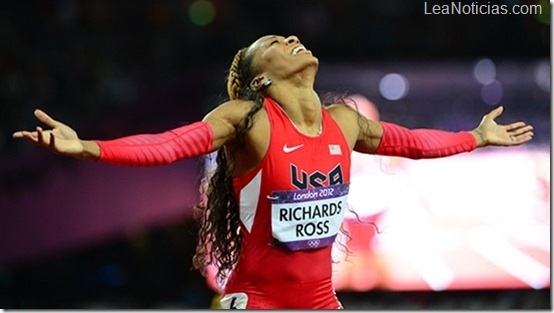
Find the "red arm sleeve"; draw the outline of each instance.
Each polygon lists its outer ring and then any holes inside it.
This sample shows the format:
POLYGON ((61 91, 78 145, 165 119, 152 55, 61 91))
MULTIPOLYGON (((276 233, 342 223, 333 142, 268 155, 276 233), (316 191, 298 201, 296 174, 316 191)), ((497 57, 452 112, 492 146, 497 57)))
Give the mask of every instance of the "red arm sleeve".
POLYGON ((473 135, 468 132, 456 132, 458 133, 437 130, 425 129, 418 129, 412 130, 393 124, 384 122, 380 122, 383 128, 383 134, 379 145, 375 153, 381 155, 407 157, 413 159, 444 157, 474 150, 477 144, 473 135))
POLYGON ((145 166, 164 165, 180 159, 184 159, 196 157, 211 152, 213 141, 213 132, 210 126, 207 122, 197 122, 192 124, 173 129, 159 134, 144 134, 134 135, 106 141, 98 140, 93 140, 100 146, 100 156, 98 161, 117 165, 132 166, 145 166))

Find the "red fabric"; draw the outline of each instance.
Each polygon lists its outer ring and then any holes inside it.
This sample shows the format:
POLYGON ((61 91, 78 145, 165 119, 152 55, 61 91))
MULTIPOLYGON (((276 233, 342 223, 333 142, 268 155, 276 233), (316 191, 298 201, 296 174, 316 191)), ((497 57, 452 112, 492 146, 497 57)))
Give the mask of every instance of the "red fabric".
POLYGON ((476 149, 476 141, 473 135, 468 132, 456 132, 458 133, 437 130, 425 129, 419 129, 411 130, 391 123, 381 122, 383 129, 383 135, 378 148, 375 153, 381 155, 406 157, 411 159, 432 158, 444 157, 464 152, 468 152, 476 149))
POLYGON ((165 165, 180 159, 184 159, 196 157, 211 152, 213 141, 213 132, 210 126, 207 122, 198 122, 170 130, 157 134, 139 134, 107 141, 97 140, 93 140, 100 146, 100 156, 98 161, 111 164, 129 166, 146 166, 165 165))
POLYGON ((338 308, 339 304, 332 287, 332 245, 316 249, 291 251, 285 247, 274 244, 271 215, 271 200, 267 198, 274 191, 311 189, 320 185, 326 186, 339 183, 350 183, 350 153, 348 144, 339 126, 325 109, 322 109, 322 133, 318 136, 309 136, 299 131, 278 103, 269 98, 265 98, 265 106, 271 129, 271 136, 267 153, 259 166, 247 174, 233 179, 233 184, 240 212, 242 244, 240 257, 226 285, 225 294, 245 292, 249 297, 248 308, 297 309, 321 309, 338 308))
MULTIPOLYGON (((239 292, 247 293, 248 298, 245 309, 300 309, 304 310, 311 309, 338 309, 342 306, 337 298, 331 279, 323 279, 310 282, 305 282, 301 280, 288 282, 270 281, 247 281, 243 280, 236 282, 233 280, 228 281, 239 292)), ((276 269, 275 264, 271 268, 276 269)), ((313 263, 312 266, 317 267, 313 263)))

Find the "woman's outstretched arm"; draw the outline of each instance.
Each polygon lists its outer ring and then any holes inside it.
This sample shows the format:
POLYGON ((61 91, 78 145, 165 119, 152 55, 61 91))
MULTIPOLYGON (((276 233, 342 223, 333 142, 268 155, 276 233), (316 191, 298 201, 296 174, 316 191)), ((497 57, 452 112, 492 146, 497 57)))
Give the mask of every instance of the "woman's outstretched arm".
POLYGON ((233 102, 223 104, 208 114, 204 120, 156 134, 138 134, 110 140, 82 140, 72 128, 65 124, 54 119, 41 110, 35 110, 34 114, 38 120, 51 128, 47 130, 37 127, 35 131, 18 131, 13 134, 13 138, 22 138, 32 143, 49 149, 58 154, 79 158, 93 160, 117 165, 132 166, 148 166, 168 164, 180 159, 192 158, 212 152, 233 139, 235 128, 242 119, 240 115, 243 110, 236 110, 237 105, 245 108, 245 104, 233 102))
POLYGON ((379 143, 374 152, 375 154, 406 157, 414 159, 443 157, 474 150, 475 148, 487 146, 491 145, 496 146, 518 146, 531 140, 533 136, 533 127, 522 122, 518 122, 505 125, 498 125, 495 120, 503 111, 503 107, 498 107, 484 116, 478 127, 471 131, 452 132, 429 129, 416 129, 412 130, 393 124, 383 122, 379 123, 382 129, 379 143))
POLYGON ((138 134, 110 140, 81 140, 73 129, 65 124, 54 119, 41 110, 35 110, 35 115, 37 119, 52 128, 47 131, 38 126, 35 131, 21 131, 13 133, 15 138, 23 138, 34 144, 47 148, 56 153, 73 157, 94 160, 111 164, 129 166, 148 166, 169 164, 179 159, 192 158, 212 151, 213 133, 210 125, 206 122, 198 122, 180 127, 156 134, 138 134))
POLYGON ((363 153, 405 157, 414 159, 443 157, 473 150, 479 147, 490 146, 518 146, 533 139, 533 127, 522 122, 517 122, 504 125, 497 124, 495 120, 503 111, 503 107, 498 107, 484 116, 478 127, 471 131, 452 132, 432 129, 410 129, 390 123, 368 120, 351 109, 339 109, 344 113, 339 115, 339 119, 347 120, 344 116, 348 116, 349 123, 343 122, 346 134, 350 134, 351 138, 356 138, 354 144, 354 150, 363 153), (352 123, 353 119, 358 119, 358 123, 352 123))

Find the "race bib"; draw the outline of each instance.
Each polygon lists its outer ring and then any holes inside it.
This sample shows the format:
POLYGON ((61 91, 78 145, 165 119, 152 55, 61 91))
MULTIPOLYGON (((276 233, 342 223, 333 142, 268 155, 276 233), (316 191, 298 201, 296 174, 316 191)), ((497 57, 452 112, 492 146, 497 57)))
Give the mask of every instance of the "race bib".
POLYGON ((271 207, 272 231, 273 237, 291 250, 299 250, 320 248, 332 244, 341 226, 347 205, 347 198, 349 183, 337 185, 308 189, 288 191, 277 191, 272 193, 270 197, 272 203, 271 207))
POLYGON ((222 309, 246 309, 248 301, 248 297, 246 293, 237 293, 225 294, 220 301, 220 305, 222 309))

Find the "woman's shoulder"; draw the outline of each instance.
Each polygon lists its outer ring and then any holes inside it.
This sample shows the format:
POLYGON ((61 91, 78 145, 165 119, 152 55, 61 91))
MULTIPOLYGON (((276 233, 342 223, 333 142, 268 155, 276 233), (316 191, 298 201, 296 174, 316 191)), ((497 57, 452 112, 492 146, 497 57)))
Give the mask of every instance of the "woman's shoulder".
POLYGON ((251 100, 246 100, 239 99, 235 100, 231 100, 224 102, 223 103, 219 105, 217 109, 225 111, 233 111, 236 113, 240 113, 244 112, 245 115, 245 113, 250 111, 256 104, 255 102, 251 100))
POLYGON ((247 100, 230 100, 222 103, 206 115, 205 119, 216 118, 221 118, 226 120, 234 124, 240 123, 246 116, 256 105, 255 101, 247 100))
POLYGON ((360 114, 354 109, 345 104, 335 104, 325 107, 328 113, 339 126, 343 133, 352 150, 358 137, 360 128, 360 114))
POLYGON ((326 110, 335 120, 340 121, 352 121, 352 119, 356 118, 356 120, 358 116, 358 112, 356 110, 345 104, 332 104, 325 107, 326 110))

